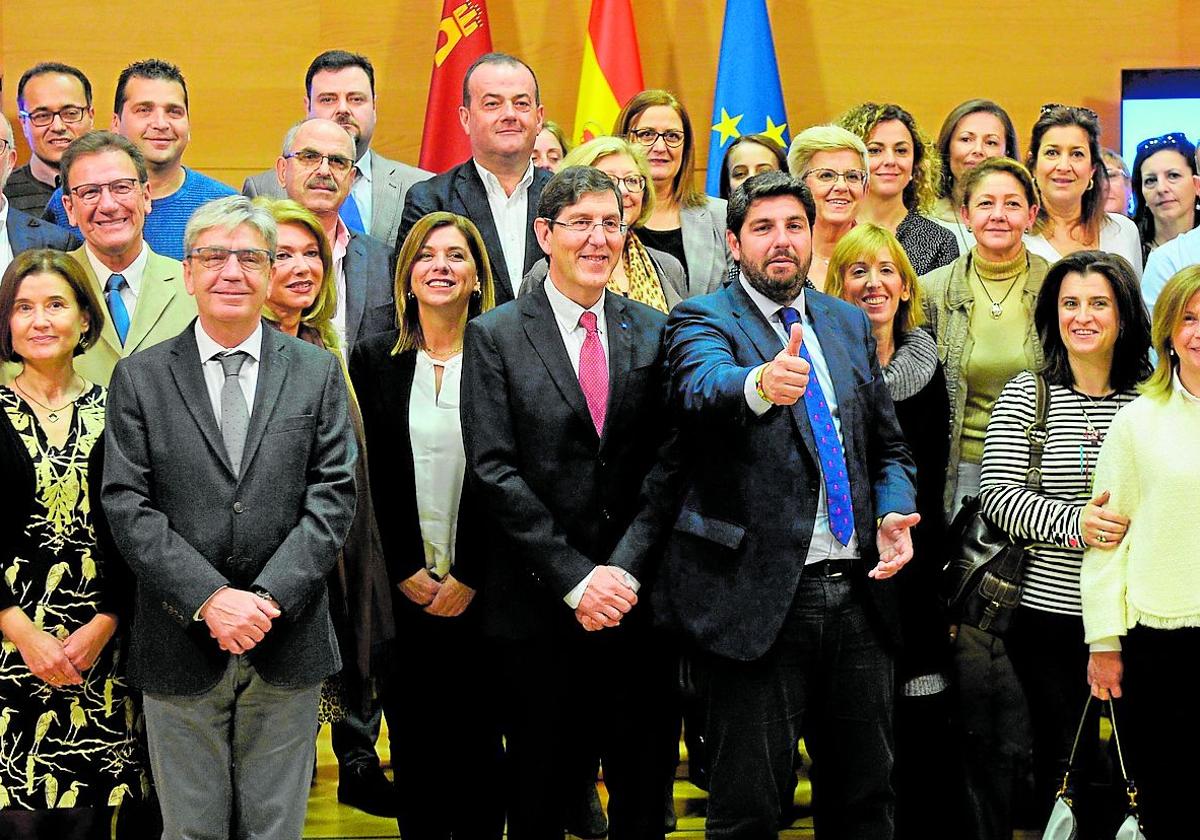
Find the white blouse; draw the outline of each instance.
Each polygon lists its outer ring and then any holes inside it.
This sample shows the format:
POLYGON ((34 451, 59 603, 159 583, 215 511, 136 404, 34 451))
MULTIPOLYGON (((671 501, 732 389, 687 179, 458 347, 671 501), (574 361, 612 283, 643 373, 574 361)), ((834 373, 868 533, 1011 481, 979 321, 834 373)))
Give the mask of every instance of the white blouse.
MULTIPOLYGON (((1130 263, 1139 279, 1141 278, 1143 267, 1140 235, 1136 226, 1131 220, 1124 216, 1110 212, 1101 226, 1098 249, 1124 257, 1130 263)), ((1062 257, 1042 234, 1025 236, 1024 240, 1029 251, 1042 257, 1052 264, 1062 257)))
POLYGON ((426 569, 443 579, 453 566, 458 514, 466 462, 459 411, 462 353, 445 362, 440 393, 436 390, 435 367, 444 363, 435 363, 423 350, 418 350, 409 406, 409 432, 412 446, 418 514, 424 547, 426 569))

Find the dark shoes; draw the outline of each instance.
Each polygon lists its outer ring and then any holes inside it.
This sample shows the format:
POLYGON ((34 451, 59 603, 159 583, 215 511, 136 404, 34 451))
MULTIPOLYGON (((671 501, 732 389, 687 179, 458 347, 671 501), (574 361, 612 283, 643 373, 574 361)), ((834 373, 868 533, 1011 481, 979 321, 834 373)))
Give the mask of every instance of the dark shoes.
POLYGON ((598 840, 608 835, 608 821, 601 804, 595 782, 589 782, 570 795, 569 800, 565 807, 564 828, 568 833, 584 840, 598 840))
POLYGON ((394 791, 391 783, 378 765, 365 765, 348 768, 340 767, 337 799, 341 803, 378 817, 395 817, 397 813, 394 791))

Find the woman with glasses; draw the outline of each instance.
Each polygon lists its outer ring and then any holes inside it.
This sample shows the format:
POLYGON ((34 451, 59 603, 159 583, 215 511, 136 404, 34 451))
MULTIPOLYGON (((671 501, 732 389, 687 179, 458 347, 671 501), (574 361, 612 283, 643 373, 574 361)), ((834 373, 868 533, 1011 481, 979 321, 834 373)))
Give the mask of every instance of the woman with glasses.
POLYGON ((854 227, 860 206, 868 188, 867 148, 860 138, 839 126, 831 125, 817 125, 806 129, 794 138, 788 153, 788 170, 793 176, 803 180, 813 196, 816 212, 812 233, 812 258, 807 279, 816 290, 824 290, 829 264, 834 248, 843 236, 854 227))
POLYGON ((769 171, 787 171, 786 151, 776 141, 765 135, 744 135, 733 140, 726 150, 722 165, 719 181, 719 194, 722 199, 728 200, 733 190, 750 177, 769 171))
POLYGON ((546 120, 536 139, 532 155, 533 166, 556 172, 563 164, 563 158, 571 150, 565 133, 559 124, 550 120, 546 120))
MULTIPOLYGON (((607 285, 607 290, 667 312, 687 294, 687 280, 680 262, 668 253, 644 245, 638 235, 645 222, 653 213, 656 197, 651 185, 650 171, 643 149, 619 137, 607 136, 594 139, 572 150, 562 161, 562 166, 592 166, 606 173, 620 192, 623 204, 623 221, 627 228, 622 258, 616 265, 607 285)), ((548 271, 548 259, 543 259, 534 265, 523 280, 521 295, 532 285, 543 282, 548 271)))
POLYGON ((941 160, 931 153, 930 144, 919 129, 913 116, 899 105, 865 103, 844 114, 837 123, 860 138, 866 146, 870 173, 870 189, 866 192, 858 214, 861 221, 870 221, 894 233, 904 248, 918 276, 950 263, 959 256, 959 247, 953 234, 924 215, 933 211, 941 176, 941 160))
POLYGON ((617 117, 613 132, 645 150, 654 196, 653 210, 639 228, 639 238, 646 246, 671 255, 682 265, 688 279, 686 298, 719 289, 727 279, 732 262, 727 246, 725 224, 726 200, 706 196, 694 183, 695 138, 688 113, 680 101, 669 91, 651 89, 633 96, 617 117))
POLYGON ((1005 156, 1016 159, 1018 155, 1016 131, 1007 112, 993 101, 984 99, 971 99, 955 107, 945 118, 938 135, 937 146, 941 161, 941 177, 939 183, 939 196, 930 215, 933 220, 949 230, 955 235, 961 254, 968 251, 976 244, 973 235, 962 223, 955 194, 957 184, 965 172, 987 158, 1005 156))
POLYGON ((1136 186, 1133 197, 1134 209, 1133 218, 1142 239, 1143 256, 1148 256, 1150 251, 1195 228, 1200 222, 1200 177, 1197 173, 1196 147, 1182 133, 1172 133, 1139 142, 1133 166, 1132 182, 1136 186))
POLYGON ((1105 147, 1100 153, 1109 179, 1105 194, 1104 209, 1108 213, 1130 216, 1133 198, 1132 181, 1128 166, 1116 151, 1105 147))
POLYGON ((1099 250, 1117 254, 1127 260, 1140 278, 1143 264, 1141 242, 1136 225, 1123 215, 1106 212, 1104 208, 1108 174, 1102 160, 1099 142, 1100 128, 1098 115, 1090 109, 1056 104, 1044 105, 1033 128, 1026 164, 1034 175, 1041 198, 1037 219, 1027 243, 1029 250, 1051 262, 1079 250, 1099 250))

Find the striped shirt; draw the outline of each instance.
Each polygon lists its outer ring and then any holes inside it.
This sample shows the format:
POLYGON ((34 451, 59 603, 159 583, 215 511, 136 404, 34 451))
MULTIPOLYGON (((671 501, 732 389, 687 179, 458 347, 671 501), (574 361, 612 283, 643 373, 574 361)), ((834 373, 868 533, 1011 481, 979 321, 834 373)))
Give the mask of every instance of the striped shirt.
POLYGON ((1084 547, 1080 523, 1082 509, 1092 497, 1093 474, 1101 443, 1117 410, 1137 398, 1133 389, 1094 399, 1064 386, 1049 385, 1048 438, 1043 452, 1042 493, 1033 493, 1025 488, 1025 472, 1029 465, 1029 444, 1025 432, 1037 414, 1035 375, 1023 371, 1006 385, 995 405, 986 433, 981 482, 981 497, 984 513, 1010 536, 1029 541, 1020 605, 1060 614, 1081 615, 1079 579, 1084 547))

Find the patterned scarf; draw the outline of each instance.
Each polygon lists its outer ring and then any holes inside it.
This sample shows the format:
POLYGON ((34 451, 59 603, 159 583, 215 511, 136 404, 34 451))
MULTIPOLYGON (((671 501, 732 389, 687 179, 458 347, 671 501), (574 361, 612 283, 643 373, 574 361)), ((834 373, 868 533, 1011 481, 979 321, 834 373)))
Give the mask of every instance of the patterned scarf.
MULTIPOLYGON (((629 291, 627 296, 631 299, 650 306, 664 313, 668 311, 664 291, 648 252, 632 230, 628 235, 623 254, 623 263, 626 276, 629 282, 629 291)), ((610 279, 607 289, 618 294, 625 294, 617 287, 614 279, 610 279)))
POLYGON ((917 328, 906 331, 895 351, 889 364, 882 368, 883 377, 894 402, 898 402, 913 396, 928 384, 935 373, 938 361, 936 341, 925 330, 917 328))

